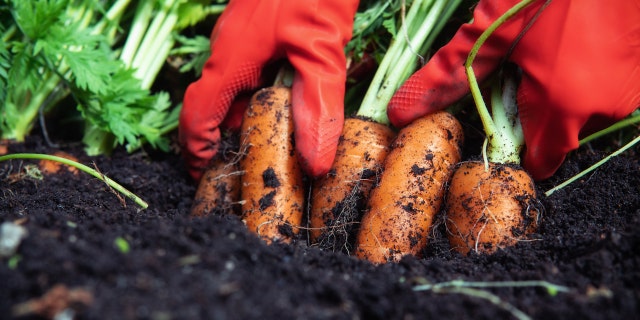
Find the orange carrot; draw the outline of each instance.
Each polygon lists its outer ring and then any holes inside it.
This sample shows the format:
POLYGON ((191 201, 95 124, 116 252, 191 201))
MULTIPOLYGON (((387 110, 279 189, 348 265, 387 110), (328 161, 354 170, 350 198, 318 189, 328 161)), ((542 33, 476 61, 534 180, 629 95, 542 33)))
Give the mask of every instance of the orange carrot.
POLYGON ((215 212, 224 213, 239 213, 240 178, 242 173, 238 168, 237 162, 227 162, 221 157, 217 157, 206 171, 201 180, 195 195, 190 215, 193 217, 199 217, 206 216, 215 212))
POLYGON ((514 244, 536 229, 540 212, 533 181, 529 175, 520 167, 496 163, 490 163, 487 171, 483 162, 479 161, 462 162, 453 175, 447 195, 446 214, 446 223, 449 240, 453 249, 464 254, 470 251, 490 253, 499 248, 503 248, 514 244))
POLYGON ((434 216, 440 210, 446 186, 452 174, 455 164, 460 161, 461 146, 463 139, 463 131, 459 122, 449 113, 442 111, 419 118, 401 130, 392 144, 391 149, 384 162, 384 168, 379 183, 371 192, 367 209, 362 220, 356 243, 356 256, 377 263, 397 261, 404 255, 418 255, 427 243, 427 238, 434 216))
POLYGON ((4 139, 0 139, 0 156, 3 155, 7 154, 8 152, 9 142, 10 144, 9 140, 4 139))
POLYGON ((469 79, 469 84, 486 136, 484 155, 484 161, 468 162, 460 164, 453 176, 446 198, 446 224, 448 231, 448 237, 453 249, 465 254, 473 250, 480 253, 491 253, 500 248, 512 245, 523 239, 536 229, 541 211, 536 195, 533 179, 520 167, 520 153, 524 144, 524 139, 515 99, 517 87, 516 72, 510 68, 504 68, 499 74, 501 80, 493 83, 491 95, 491 113, 485 104, 472 67, 472 63, 481 46, 493 30, 529 3, 524 1, 519 3, 494 22, 477 40, 465 62, 465 70, 469 79))
POLYGON ((244 173, 241 178, 242 216, 249 230, 256 233, 267 242, 278 241, 288 242, 299 232, 304 208, 304 193, 303 176, 293 144, 293 124, 291 112, 291 89, 281 86, 276 86, 263 89, 255 93, 245 113, 241 129, 242 140, 248 143, 246 154, 240 159, 240 168, 244 173))
MULTIPOLYGON (((52 174, 59 173, 60 169, 64 168, 68 171, 77 175, 78 169, 74 167, 68 166, 59 162, 50 160, 40 160, 39 165, 41 172, 45 174, 52 174)), ((61 151, 55 151, 52 155, 78 162, 80 161, 74 156, 68 153, 61 151)))
POLYGON ((389 145, 396 134, 389 126, 360 117, 346 118, 335 159, 330 173, 315 181, 312 188, 310 222, 311 241, 320 241, 322 247, 333 247, 334 251, 339 250, 353 242, 351 234, 355 228, 355 223, 360 220, 362 210, 371 189, 380 173, 383 161, 389 150, 389 145))
MULTIPOLYGON (((316 239, 323 231, 334 248, 350 243, 350 239, 340 239, 349 234, 348 226, 359 214, 360 210, 353 208, 354 199, 367 202, 367 189, 371 188, 372 182, 366 182, 362 175, 376 175, 376 161, 382 161, 388 151, 386 147, 394 134, 389 128, 369 130, 370 134, 378 131, 383 133, 372 140, 364 135, 365 131, 348 128, 344 129, 362 134, 354 139, 360 140, 358 148, 369 148, 368 154, 361 151, 353 150, 349 147, 339 148, 348 150, 348 154, 342 156, 338 150, 334 164, 334 178, 326 178, 329 182, 320 182, 312 196, 314 201, 310 218, 312 240, 316 239), (339 163, 343 158, 348 164, 339 163), (376 149, 382 153, 373 154, 376 149), (340 190, 340 184, 344 189, 340 190)), ((398 30, 402 30, 392 41, 378 65, 356 114, 371 120, 378 126, 386 126, 389 122, 387 115, 387 105, 397 90, 410 75, 414 73, 419 65, 418 60, 421 56, 416 50, 428 50, 446 20, 454 12, 459 1, 441 2, 432 6, 426 6, 420 0, 408 6, 401 12, 397 12, 402 18, 398 30), (429 19, 431 15, 438 19, 429 19)), ((366 24, 366 21, 358 21, 363 17, 356 17, 356 24, 366 24)), ((370 60, 364 61, 363 66, 370 65, 374 62, 370 60)), ((325 243, 320 246, 326 247, 325 243)))
MULTIPOLYGON (((205 172, 198 186, 194 199, 190 213, 191 217, 200 217, 215 213, 223 214, 228 213, 240 215, 240 185, 242 172, 239 168, 239 161, 243 151, 239 150, 239 133, 234 131, 225 131, 218 147, 218 152, 205 172)), ((248 99, 245 104, 248 105, 248 99)))

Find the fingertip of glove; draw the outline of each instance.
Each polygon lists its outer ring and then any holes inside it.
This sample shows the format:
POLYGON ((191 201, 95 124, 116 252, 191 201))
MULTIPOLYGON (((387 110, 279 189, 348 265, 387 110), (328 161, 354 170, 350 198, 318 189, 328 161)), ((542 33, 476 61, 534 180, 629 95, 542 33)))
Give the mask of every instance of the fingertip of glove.
POLYGON ((327 174, 331 170, 331 165, 333 161, 320 161, 316 160, 310 161, 306 158, 299 154, 299 161, 302 169, 304 173, 311 177, 315 179, 327 174))
POLYGON ((307 175, 313 178, 317 178, 327 174, 330 170, 333 164, 337 148, 338 140, 336 139, 334 144, 327 146, 318 148, 312 146, 316 146, 319 144, 312 144, 300 145, 296 144, 297 155, 302 171, 307 175))
POLYGON ((523 161, 523 166, 535 181, 540 181, 545 180, 553 176, 562 164, 565 158, 564 154, 559 156, 553 157, 547 157, 538 155, 534 152, 526 152, 523 161))
POLYGON ((203 161, 190 153, 185 151, 183 146, 182 156, 183 160, 184 160, 188 175, 189 175, 197 185, 204 174, 205 168, 199 165, 203 161))
POLYGON ((204 173, 204 171, 200 169, 197 169, 193 168, 189 170, 189 174, 193 180, 196 184, 199 183, 204 173))

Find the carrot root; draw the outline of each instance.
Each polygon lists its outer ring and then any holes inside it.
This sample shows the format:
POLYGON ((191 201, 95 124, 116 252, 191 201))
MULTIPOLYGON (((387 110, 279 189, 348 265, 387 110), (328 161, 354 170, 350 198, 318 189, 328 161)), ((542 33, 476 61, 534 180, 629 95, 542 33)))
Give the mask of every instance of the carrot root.
POLYGON ((464 254, 474 251, 480 253, 492 253, 498 249, 513 245, 517 242, 523 240, 537 228, 541 211, 541 206, 537 200, 533 180, 524 170, 518 167, 495 163, 489 163, 489 167, 486 171, 484 162, 476 161, 460 163, 452 178, 447 195, 446 214, 446 223, 449 240, 453 249, 464 254))
POLYGON ((242 218, 249 230, 255 233, 268 243, 275 241, 290 242, 299 231, 301 225, 304 207, 304 187, 303 176, 294 147, 293 134, 293 124, 291 112, 291 92, 288 87, 275 86, 263 89, 255 93, 245 113, 241 129, 242 140, 248 143, 246 152, 240 161, 240 168, 244 173, 241 178, 242 218))
POLYGON ((409 254, 417 256, 426 245, 428 234, 435 214, 439 212, 443 199, 446 184, 452 175, 455 164, 460 161, 463 132, 461 125, 452 115, 446 112, 438 112, 418 119, 401 130, 391 146, 391 150, 384 161, 384 169, 379 183, 371 192, 367 209, 362 220, 356 243, 355 256, 376 263, 400 260, 402 256, 409 254))
POLYGON ((190 213, 191 217, 201 217, 216 213, 225 214, 225 213, 240 214, 240 204, 239 200, 240 192, 240 183, 242 172, 238 168, 237 163, 231 162, 227 163, 219 157, 204 174, 199 184, 190 213))
POLYGON ((345 122, 334 162, 331 171, 326 175, 314 181, 311 199, 310 228, 310 237, 313 242, 318 242, 322 248, 338 251, 345 248, 348 252, 352 245, 357 222, 361 219, 363 209, 371 189, 376 183, 391 142, 395 136, 395 132, 388 126, 363 118, 347 118, 345 122))

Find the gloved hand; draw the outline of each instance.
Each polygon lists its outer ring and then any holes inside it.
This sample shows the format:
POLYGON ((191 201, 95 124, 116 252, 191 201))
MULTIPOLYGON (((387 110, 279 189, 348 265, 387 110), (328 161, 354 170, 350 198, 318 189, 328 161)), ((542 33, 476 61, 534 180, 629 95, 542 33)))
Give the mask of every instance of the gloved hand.
MULTIPOLYGON (((548 178, 558 169, 568 152, 578 147, 578 138, 603 128, 624 117, 640 106, 640 0, 620 1, 583 0, 578 1, 554 0, 544 9, 515 46, 508 59, 518 65, 523 72, 517 95, 517 102, 526 145, 522 164, 536 180, 548 178)), ((396 93, 388 106, 388 116, 393 125, 401 127, 421 116, 448 107, 469 92, 468 80, 463 66, 470 50, 480 34, 494 21, 518 1, 501 1, 481 0, 474 11, 474 21, 462 26, 449 43, 439 50, 425 66, 409 78, 396 93)), ((539 1, 532 4, 498 28, 481 48, 472 65, 479 82, 487 78, 505 58, 515 40, 545 1, 539 1)))
POLYGON ((211 34, 211 55, 206 63, 201 77, 187 88, 179 122, 179 137, 190 173, 194 179, 199 180, 212 157, 217 153, 221 124, 226 117, 225 123, 234 126, 240 125, 238 119, 247 104, 231 103, 241 94, 253 91, 264 84, 263 75, 266 66, 278 60, 288 59, 296 71, 292 87, 292 101, 296 146, 303 169, 312 176, 318 176, 327 172, 331 167, 344 120, 344 96, 346 77, 346 62, 344 47, 351 37, 353 21, 358 4, 358 0, 231 0, 223 13, 219 18, 211 34))

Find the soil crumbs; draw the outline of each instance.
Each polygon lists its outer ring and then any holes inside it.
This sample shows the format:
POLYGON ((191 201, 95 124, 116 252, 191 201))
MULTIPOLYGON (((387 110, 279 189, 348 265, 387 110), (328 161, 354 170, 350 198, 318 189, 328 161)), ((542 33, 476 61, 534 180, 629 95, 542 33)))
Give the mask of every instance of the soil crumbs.
MULTIPOLYGON (((442 223, 435 228, 423 258, 406 257, 400 262, 376 266, 341 253, 326 252, 309 245, 302 239, 290 245, 278 244, 268 246, 246 231, 238 216, 221 215, 192 219, 188 216, 195 190, 178 155, 163 153, 126 153, 120 150, 109 157, 86 157, 80 148, 65 150, 75 155, 84 163, 95 167, 148 202, 150 208, 142 210, 133 202, 118 195, 100 181, 84 173, 76 174, 65 171, 39 179, 22 175, 33 161, 11 160, 0 164, 0 224, 10 224, 26 231, 15 252, 4 252, 0 257, 0 319, 33 319, 48 318, 69 319, 322 319, 503 319, 518 318, 549 319, 638 319, 640 314, 640 168, 636 150, 614 159, 587 177, 548 197, 540 196, 545 209, 536 239, 490 255, 461 256, 450 251, 442 223), (478 283, 506 285, 501 287, 470 286, 478 283)), ((570 156, 555 177, 538 185, 544 191, 599 160, 603 155, 583 150, 570 156)), ((55 152, 36 138, 31 138, 25 144, 10 145, 10 152, 55 152)))

